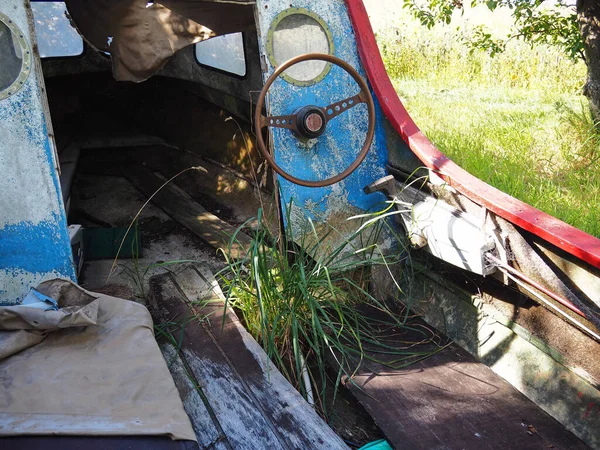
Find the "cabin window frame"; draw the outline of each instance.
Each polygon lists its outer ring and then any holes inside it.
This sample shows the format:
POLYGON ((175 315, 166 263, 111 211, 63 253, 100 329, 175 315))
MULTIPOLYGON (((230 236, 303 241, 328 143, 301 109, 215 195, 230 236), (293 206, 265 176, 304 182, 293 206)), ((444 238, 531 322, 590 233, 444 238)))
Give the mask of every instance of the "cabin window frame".
MULTIPOLYGON (((246 32, 240 31, 235 31, 237 32, 228 33, 220 36, 225 36, 231 34, 240 34, 242 38, 242 48, 244 60, 244 75, 240 75, 235 73, 206 64, 199 61, 197 56, 196 49, 197 45, 207 41, 207 40, 196 43, 193 46, 193 55, 197 65, 203 68, 234 78, 241 80, 244 80, 248 78, 248 73, 249 71, 247 53, 246 32)), ((217 39, 219 36, 215 36, 217 39)))

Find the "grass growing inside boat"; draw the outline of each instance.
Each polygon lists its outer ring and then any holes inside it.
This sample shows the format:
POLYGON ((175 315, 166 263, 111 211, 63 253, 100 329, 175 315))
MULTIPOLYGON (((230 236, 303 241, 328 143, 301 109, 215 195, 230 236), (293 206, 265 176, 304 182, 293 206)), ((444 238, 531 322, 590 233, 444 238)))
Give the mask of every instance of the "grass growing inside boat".
MULTIPOLYGON (((386 270, 391 274, 402 273, 410 268, 405 263, 409 254, 401 248, 394 252, 397 256, 384 257, 377 242, 382 231, 391 231, 384 217, 395 213, 390 210, 367 216, 363 224, 357 223, 357 231, 342 243, 333 248, 326 248, 327 236, 319 235, 310 221, 310 228, 298 234, 298 243, 292 244, 294 233, 292 227, 287 227, 287 240, 278 242, 265 227, 260 226, 254 231, 253 242, 243 261, 230 261, 227 269, 220 274, 229 306, 233 307, 242 318, 246 327, 287 379, 326 417, 330 406, 324 401, 327 384, 332 382, 336 391, 344 374, 351 379, 362 363, 368 361, 378 362, 378 355, 394 355, 392 361, 384 364, 389 367, 402 367, 426 357, 439 348, 434 334, 428 329, 410 325, 408 311, 392 300, 391 304, 382 303, 370 292, 369 285, 374 267, 386 270), (415 332, 421 345, 411 343, 403 347, 386 344, 381 338, 383 329, 393 329, 415 332), (327 360, 335 362, 336 376, 329 380, 327 360), (367 320, 364 308, 370 308, 382 318, 367 320)), ((399 286, 396 294, 403 295, 399 286)))
POLYGON ((468 171, 494 186, 593 235, 600 237, 600 224, 596 212, 600 197, 600 172, 596 167, 600 153, 600 134, 591 117, 586 100, 581 94, 585 78, 585 65, 570 60, 553 48, 540 46, 532 47, 517 41, 510 43, 507 52, 493 58, 481 51, 470 52, 464 44, 465 36, 449 26, 438 26, 430 31, 422 27, 405 12, 394 26, 378 34, 378 40, 387 69, 402 100, 418 125, 439 149, 468 171))

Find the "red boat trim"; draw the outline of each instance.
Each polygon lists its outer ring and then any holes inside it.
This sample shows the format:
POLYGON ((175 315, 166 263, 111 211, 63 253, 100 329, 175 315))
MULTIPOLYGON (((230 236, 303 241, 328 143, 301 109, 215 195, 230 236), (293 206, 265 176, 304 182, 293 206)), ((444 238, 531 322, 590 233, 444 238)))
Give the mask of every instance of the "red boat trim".
POLYGON ((600 268, 600 240, 491 186, 467 172, 438 150, 416 125, 401 102, 386 72, 367 13, 362 0, 345 0, 353 25, 360 58, 372 87, 387 118, 418 158, 428 167, 434 170, 451 186, 473 201, 512 223, 534 234, 595 267, 600 268))

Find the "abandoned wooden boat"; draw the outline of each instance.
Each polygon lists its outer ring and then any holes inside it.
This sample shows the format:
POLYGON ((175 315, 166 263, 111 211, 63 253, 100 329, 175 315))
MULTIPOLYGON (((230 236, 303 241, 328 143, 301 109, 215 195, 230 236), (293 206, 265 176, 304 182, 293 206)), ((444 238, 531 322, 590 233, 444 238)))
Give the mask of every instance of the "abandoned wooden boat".
MULTIPOLYGON (((0 305, 0 446, 8 448, 266 448, 343 448, 349 443, 338 437, 281 375, 231 311, 226 311, 214 274, 225 264, 213 248, 229 248, 230 257, 241 257, 251 240, 238 227, 252 228, 259 207, 271 220, 273 231, 294 228, 296 237, 306 230, 336 230, 328 246, 345 241, 354 229, 348 218, 391 205, 398 209, 393 215, 421 262, 411 282, 410 308, 456 343, 415 365, 393 371, 371 366, 362 367, 347 385, 395 448, 600 448, 600 240, 495 189, 454 164, 421 133, 398 98, 386 73, 363 0, 132 0, 125 2, 102 0, 32 1, 2 0, 0 14, 0 305), (141 290, 156 323, 218 311, 218 319, 196 320, 182 331, 177 347, 162 341, 163 358, 152 338, 152 319, 142 304, 114 300, 136 298, 131 286, 141 290), (134 263, 111 278, 114 255, 130 255, 134 263), (133 218, 139 225, 136 238, 114 248, 133 218), (194 261, 192 265, 165 271, 165 261, 194 261), (97 246, 84 242, 80 224, 97 246), (208 297, 216 306, 198 305, 208 297), (149 268, 139 275, 140 262, 149 268)), ((384 302, 395 295, 391 274, 384 271, 373 288, 384 302)), ((398 252, 398 244, 386 239, 385 252, 398 252)))

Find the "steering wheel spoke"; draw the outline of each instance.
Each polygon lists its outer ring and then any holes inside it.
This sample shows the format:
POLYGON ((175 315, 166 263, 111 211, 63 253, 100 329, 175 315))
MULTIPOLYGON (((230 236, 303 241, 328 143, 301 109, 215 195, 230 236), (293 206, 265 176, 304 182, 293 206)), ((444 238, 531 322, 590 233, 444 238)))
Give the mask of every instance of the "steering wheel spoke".
POLYGON ((365 96, 362 90, 360 93, 353 96, 337 102, 331 104, 323 108, 323 111, 328 121, 348 110, 361 103, 366 103, 365 96))
POLYGON ((268 127, 281 128, 285 128, 295 130, 295 115, 276 116, 272 116, 266 117, 261 114, 260 121, 260 128, 268 127))

